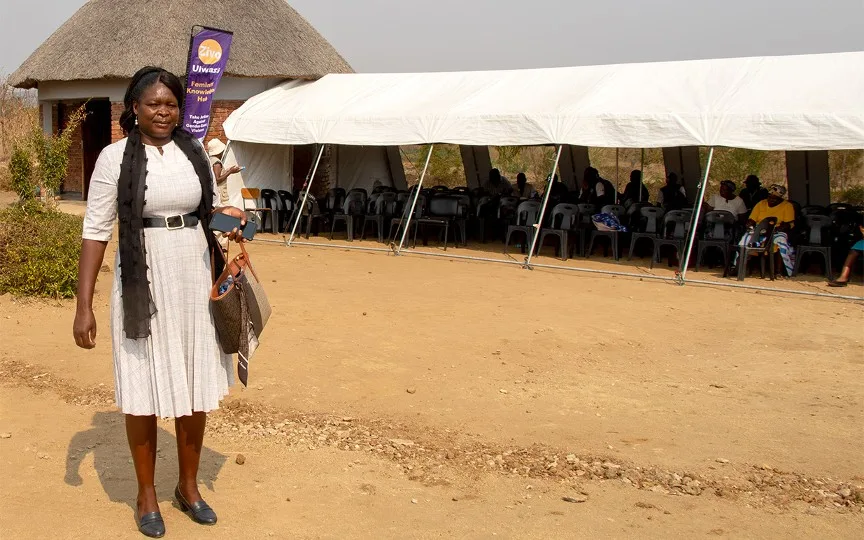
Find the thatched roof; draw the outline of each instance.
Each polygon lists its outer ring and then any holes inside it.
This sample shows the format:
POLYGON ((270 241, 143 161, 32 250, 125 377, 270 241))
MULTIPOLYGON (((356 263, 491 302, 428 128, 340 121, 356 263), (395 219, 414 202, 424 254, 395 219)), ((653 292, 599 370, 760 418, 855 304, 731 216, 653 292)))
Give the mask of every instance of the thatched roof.
POLYGON ((146 65, 160 66, 181 76, 185 75, 190 32, 194 24, 234 31, 234 41, 226 71, 227 76, 314 79, 327 74, 352 72, 351 67, 309 23, 283 0, 90 0, 43 43, 11 76, 10 84, 22 88, 35 88, 40 81, 63 81, 105 79, 128 79, 140 68, 146 65))

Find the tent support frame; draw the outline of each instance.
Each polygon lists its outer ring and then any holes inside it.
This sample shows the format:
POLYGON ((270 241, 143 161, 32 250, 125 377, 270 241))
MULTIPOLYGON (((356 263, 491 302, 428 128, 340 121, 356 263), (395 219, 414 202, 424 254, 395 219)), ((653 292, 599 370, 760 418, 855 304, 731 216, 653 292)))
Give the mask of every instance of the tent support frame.
MULTIPOLYGON (((781 289, 762 286, 719 281, 697 280, 688 280, 686 284, 732 288, 811 297, 859 302, 864 302, 863 297, 787 289, 781 289)), ((590 269, 558 265, 532 264, 533 268, 568 271, 600 275, 619 276, 644 280, 661 281, 676 284, 681 283, 678 278, 609 270, 590 269)), ((425 256, 449 259, 523 266, 524 264, 514 260, 508 260, 469 256, 450 253, 438 253, 405 249, 403 255, 425 256)), ((391 249, 307 242, 295 242, 292 247, 307 247, 336 249, 369 252, 392 253, 391 249)), ((271 244, 288 245, 285 241, 256 238, 255 242, 271 244)))
POLYGON ((694 203, 694 211, 691 220, 690 234, 686 246, 685 251, 678 274, 679 284, 685 285, 686 275, 690 258, 696 239, 697 231, 705 194, 707 187, 714 154, 714 147, 710 147, 705 170, 697 197, 694 203))
POLYGON ((428 169, 434 149, 435 145, 431 143, 427 156, 424 167, 415 189, 415 194, 411 204, 410 212, 404 224, 404 228, 398 248, 395 252, 396 255, 400 255, 404 245, 416 207, 428 169))
POLYGON ((286 243, 287 247, 291 247, 299 224, 306 206, 313 182, 318 169, 325 150, 326 145, 322 143, 317 157, 311 170, 310 175, 306 183, 306 188, 302 203, 297 209, 297 216, 293 225, 291 234, 286 243))
POLYGON ((526 269, 531 269, 531 262, 541 231, 543 222, 554 183, 556 182, 556 177, 563 149, 563 145, 559 145, 551 174, 547 183, 546 191, 542 207, 537 222, 534 226, 535 229, 533 238, 530 246, 530 250, 523 266, 526 269))

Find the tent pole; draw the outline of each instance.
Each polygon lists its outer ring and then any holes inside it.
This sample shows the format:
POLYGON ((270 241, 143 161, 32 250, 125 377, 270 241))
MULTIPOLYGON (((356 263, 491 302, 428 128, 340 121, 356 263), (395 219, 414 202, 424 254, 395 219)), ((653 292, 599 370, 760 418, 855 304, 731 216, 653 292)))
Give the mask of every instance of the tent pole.
MULTIPOLYGON (((224 161, 227 157, 231 147, 232 141, 229 139, 227 142, 225 149, 220 157, 220 161, 223 161, 223 168, 224 166, 224 161)), ((207 154, 206 147, 203 147, 203 141, 199 141, 202 143, 202 147, 204 148, 205 154, 207 154)), ((229 193, 229 203, 230 201, 230 191, 229 193)), ((226 178, 225 182, 227 183, 228 179, 226 178)), ((227 191, 227 184, 226 189, 227 191)), ((212 171, 212 165, 211 168, 212 171)), ((241 178, 242 180, 242 175, 241 178)))
POLYGON ((543 221, 554 183, 563 149, 563 145, 559 145, 558 150, 551 174, 547 186, 545 197, 537 223, 535 225, 535 231, 533 239, 531 243, 530 250, 523 267, 527 269, 531 269, 530 265, 541 231, 543 221))
POLYGON ((620 149, 616 147, 616 199, 619 192, 620 192, 620 160, 619 153, 620 149))
POLYGON ((710 147, 705 172, 697 198, 694 204, 695 207, 691 223, 691 228, 685 252, 685 255, 681 262, 681 267, 679 271, 680 284, 684 284, 689 261, 695 241, 696 234, 702 207, 714 154, 714 147, 710 147))
MULTIPOLYGON (((286 245, 290 247, 293 241, 300 221, 307 202, 313 181, 316 174, 325 149, 326 144, 322 144, 308 180, 302 203, 297 209, 297 216, 293 225, 291 234, 286 245)), ((311 220, 311 213, 309 218, 311 220)))
POLYGON ((412 201, 410 212, 405 223, 405 227, 396 253, 398 256, 401 252, 410 227, 410 224, 414 214, 417 202, 419 198, 424 180, 430 163, 434 148, 434 144, 431 144, 423 170, 415 188, 416 190, 415 196, 412 201))
POLYGON ((642 191, 644 184, 644 176, 645 154, 645 150, 643 147, 641 150, 640 179, 640 185, 639 189, 638 202, 642 203, 642 191))

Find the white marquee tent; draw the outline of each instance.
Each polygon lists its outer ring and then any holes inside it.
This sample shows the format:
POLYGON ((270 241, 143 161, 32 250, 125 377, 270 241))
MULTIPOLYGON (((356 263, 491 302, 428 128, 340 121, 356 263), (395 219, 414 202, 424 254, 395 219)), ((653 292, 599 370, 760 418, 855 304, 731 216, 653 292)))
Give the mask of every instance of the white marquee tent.
MULTIPOLYGON (((705 174, 709 173, 714 147, 721 146, 765 150, 828 150, 864 148, 864 52, 708 60, 507 71, 399 74, 335 74, 313 82, 290 81, 252 98, 230 116, 223 126, 230 140, 248 145, 284 145, 325 144, 369 147, 445 143, 473 146, 559 145, 558 160, 562 145, 620 148, 712 147, 705 174)), ((692 226, 684 261, 688 261, 697 228, 692 226)), ((692 220, 698 222, 700 210, 698 204, 692 220)), ((704 196, 705 181, 697 200, 704 196)), ((526 264, 531 265, 532 245, 526 264)))
POLYGON ((224 127, 231 141, 289 145, 317 143, 376 146, 439 143, 470 145, 517 145, 562 144, 602 147, 637 148, 687 146, 724 146, 766 150, 864 149, 864 52, 831 54, 653 63, 528 70, 450 73, 328 75, 316 82, 291 81, 252 98, 230 116, 224 127))

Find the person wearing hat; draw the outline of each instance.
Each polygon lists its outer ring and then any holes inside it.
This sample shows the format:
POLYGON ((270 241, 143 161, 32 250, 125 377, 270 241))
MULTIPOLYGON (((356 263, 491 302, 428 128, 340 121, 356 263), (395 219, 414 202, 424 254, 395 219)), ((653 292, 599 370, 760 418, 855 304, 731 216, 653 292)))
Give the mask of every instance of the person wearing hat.
POLYGON ((748 210, 743 200, 735 194, 736 188, 735 183, 729 180, 723 180, 720 185, 720 189, 719 193, 710 198, 705 205, 709 211, 717 210, 730 212, 738 218, 740 223, 746 219, 748 210))
POLYGON ((228 177, 241 171, 240 167, 235 165, 225 170, 221 160, 227 148, 225 144, 217 138, 213 138, 207 144, 207 151, 212 169, 216 180, 221 204, 227 204, 229 197, 227 182, 228 177))
POLYGON ((755 175, 750 175, 745 179, 744 186, 739 195, 744 202, 748 211, 753 209, 758 203, 768 198, 768 191, 763 187, 762 187, 760 179, 755 175))
MULTIPOLYGON (((751 213, 747 224, 748 230, 744 235, 738 245, 745 246, 753 243, 753 230, 756 225, 766 218, 772 217, 777 219, 777 223, 774 229, 773 240, 775 251, 779 251, 788 276, 791 276, 794 266, 794 250, 789 242, 788 234, 794 226, 795 216, 795 208, 791 203, 785 200, 787 190, 783 185, 775 184, 768 189, 768 198, 756 204, 751 213)), ((758 238, 755 243, 762 244, 766 238, 758 238)), ((733 260, 733 267, 737 261, 737 253, 733 260)))

